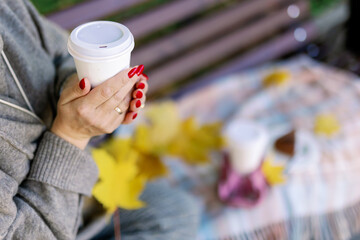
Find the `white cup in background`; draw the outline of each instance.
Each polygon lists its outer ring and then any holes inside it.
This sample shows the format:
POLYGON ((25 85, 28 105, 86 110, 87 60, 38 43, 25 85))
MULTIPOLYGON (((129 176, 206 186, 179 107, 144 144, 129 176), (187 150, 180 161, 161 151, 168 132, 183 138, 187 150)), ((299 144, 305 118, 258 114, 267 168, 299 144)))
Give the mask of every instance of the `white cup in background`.
POLYGON ((252 121, 235 119, 226 126, 225 131, 225 137, 227 137, 229 158, 233 169, 239 174, 247 174, 252 172, 256 170, 260 165, 262 161, 265 154, 266 148, 268 144, 268 135, 264 127, 252 121))
POLYGON ((71 32, 68 42, 68 50, 74 59, 79 80, 85 77, 87 77, 90 81, 93 88, 115 75, 122 70, 130 66, 131 53, 134 47, 134 39, 129 29, 123 25, 115 22, 107 21, 95 21, 80 25, 71 32))

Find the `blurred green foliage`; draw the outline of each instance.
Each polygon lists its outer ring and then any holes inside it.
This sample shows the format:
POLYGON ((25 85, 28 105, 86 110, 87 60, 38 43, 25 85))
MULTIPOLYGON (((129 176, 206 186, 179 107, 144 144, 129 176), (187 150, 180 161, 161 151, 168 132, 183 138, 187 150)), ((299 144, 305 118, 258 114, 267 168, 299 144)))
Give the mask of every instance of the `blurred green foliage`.
MULTIPOLYGON (((40 13, 44 14, 48 14, 54 12, 64 9, 81 2, 88 1, 86 0, 29 0, 33 3, 40 13)), ((121 21, 127 18, 132 17, 145 11, 149 9, 169 2, 169 0, 150 0, 138 5, 131 8, 126 11, 117 13, 107 18, 108 20, 117 21, 121 21)), ((320 14, 329 7, 344 0, 310 0, 311 4, 311 9, 314 16, 320 14)))
POLYGON ((87 0, 30 0, 35 6, 40 13, 44 14, 48 14, 52 12, 58 11, 66 8, 78 3, 86 1, 87 0))
POLYGON ((311 0, 311 8, 313 15, 317 16, 318 15, 322 13, 323 11, 337 3, 344 1, 345 0, 311 0))

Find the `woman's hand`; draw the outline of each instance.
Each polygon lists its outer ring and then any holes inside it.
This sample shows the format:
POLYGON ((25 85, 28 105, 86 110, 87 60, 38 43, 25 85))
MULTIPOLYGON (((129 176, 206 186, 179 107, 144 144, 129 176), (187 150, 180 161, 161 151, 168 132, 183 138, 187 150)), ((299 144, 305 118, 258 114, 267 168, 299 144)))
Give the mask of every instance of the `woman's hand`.
POLYGON ((148 88, 146 75, 142 74, 143 66, 124 70, 93 89, 92 90, 89 80, 85 78, 79 83, 76 76, 69 80, 61 94, 58 104, 57 115, 52 126, 51 131, 55 134, 78 147, 84 149, 91 137, 112 132, 121 124, 127 124, 132 122, 137 116, 137 112, 145 102, 145 94, 148 88))

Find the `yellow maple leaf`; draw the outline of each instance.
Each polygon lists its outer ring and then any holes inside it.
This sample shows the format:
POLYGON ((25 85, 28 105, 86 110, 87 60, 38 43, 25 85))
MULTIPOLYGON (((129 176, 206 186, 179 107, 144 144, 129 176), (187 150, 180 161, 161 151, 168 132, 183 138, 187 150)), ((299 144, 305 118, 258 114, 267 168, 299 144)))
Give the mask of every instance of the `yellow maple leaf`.
POLYGON ((170 140, 163 142, 163 139, 168 137, 161 137, 163 136, 163 132, 166 132, 166 127, 157 133, 154 131, 159 128, 147 125, 139 125, 136 129, 134 134, 133 141, 134 148, 135 148, 140 152, 147 155, 161 155, 165 154, 166 150, 166 146, 170 140), (159 136, 160 141, 156 140, 156 136, 159 136))
POLYGON ((138 153, 132 149, 132 140, 129 138, 112 138, 108 140, 100 147, 104 149, 117 160, 120 161, 124 161, 124 159, 135 159, 138 157, 138 153))
POLYGON ((222 128, 223 124, 219 122, 215 122, 210 124, 205 124, 200 127, 197 134, 195 136, 196 141, 200 142, 208 148, 210 149, 219 150, 224 146, 225 140, 222 136, 221 133, 222 128))
POLYGON ((138 164, 139 174, 149 180, 152 180, 156 178, 164 176, 168 174, 168 170, 164 163, 161 161, 160 156, 156 155, 144 155, 142 154, 139 159, 138 164))
POLYGON ((291 78, 291 74, 289 71, 285 70, 276 70, 266 76, 265 77, 263 80, 263 85, 266 87, 275 86, 279 86, 284 85, 289 82, 289 81, 291 78))
POLYGON ((268 157, 269 158, 266 158, 261 167, 261 169, 268 183, 272 186, 283 183, 285 182, 285 178, 283 175, 283 170, 284 172, 285 166, 283 165, 277 165, 273 163, 272 158, 268 157))
POLYGON ((168 154, 181 157, 189 163, 206 163, 209 159, 209 154, 211 150, 221 149, 224 140, 221 136, 221 130, 222 126, 220 123, 206 124, 199 127, 194 118, 190 118, 182 122, 175 105, 172 101, 153 105, 146 111, 146 122, 136 127, 134 137, 127 139, 114 138, 109 140, 99 149, 93 149, 93 156, 100 169, 100 176, 99 181, 95 186, 93 190, 94 197, 106 208, 108 212, 112 212, 118 207, 133 209, 144 206, 143 202, 138 199, 147 181, 158 177, 165 176, 168 172, 166 165, 161 161, 161 157, 168 154))
POLYGON ((148 120, 150 128, 149 129, 150 141, 155 145, 165 145, 178 135, 181 122, 177 108, 174 102, 168 101, 160 103, 151 105, 146 112, 146 116, 148 120))
POLYGON ((134 147, 141 152, 147 155, 162 155, 166 154, 167 146, 179 133, 181 121, 176 106, 173 102, 168 101, 166 102, 151 105, 147 110, 145 114, 146 118, 146 124, 138 125, 135 131, 134 138, 134 147))
POLYGON ((206 124, 200 127, 197 125, 195 118, 190 118, 181 123, 181 133, 174 141, 169 144, 168 150, 171 155, 179 156, 183 158, 186 162, 194 164, 199 163, 205 163, 209 162, 209 154, 211 150, 216 150, 221 148, 223 144, 223 139, 221 136, 221 123, 206 124))
MULTIPOLYGON (((112 213, 117 207, 121 207, 129 209, 136 209, 144 206, 144 203, 138 199, 145 186, 146 180, 145 176, 138 175, 138 169, 136 164, 137 158, 137 154, 132 149, 128 149, 121 147, 124 152, 115 157, 107 151, 106 147, 99 149, 93 149, 92 152, 93 157, 99 168, 100 173, 99 180, 95 185, 93 189, 93 195, 104 207, 108 213, 112 213), (126 155, 126 159, 122 157, 126 155)), ((121 152, 111 147, 110 152, 115 152, 119 153, 121 152)), ((114 142, 111 142, 110 146, 115 147, 114 142)), ((117 141, 120 144, 121 140, 117 141)))
POLYGON ((340 124, 336 117, 332 114, 321 114, 317 116, 315 120, 314 132, 319 135, 324 135, 330 137, 334 135, 339 132, 340 128, 340 124))

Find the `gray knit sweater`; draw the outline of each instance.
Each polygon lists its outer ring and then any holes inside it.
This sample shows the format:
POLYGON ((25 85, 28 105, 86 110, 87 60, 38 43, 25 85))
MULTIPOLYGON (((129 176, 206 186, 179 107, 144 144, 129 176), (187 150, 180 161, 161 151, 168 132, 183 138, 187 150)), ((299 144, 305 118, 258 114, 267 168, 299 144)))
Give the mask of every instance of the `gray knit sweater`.
MULTIPOLYGON (((46 124, 40 123, 36 118, 19 110, 0 103, 0 239, 47 239, 75 239, 80 221, 83 195, 89 195, 97 177, 97 168, 90 155, 60 138, 48 131, 56 112, 55 107, 61 85, 69 75, 75 72, 74 63, 67 53, 66 47, 67 35, 59 29, 41 17, 27 0, 0 0, 0 52, 4 51, 10 62, 30 102, 36 113, 46 124)), ((0 99, 13 103, 24 108, 27 106, 4 60, 0 56, 0 99)))

